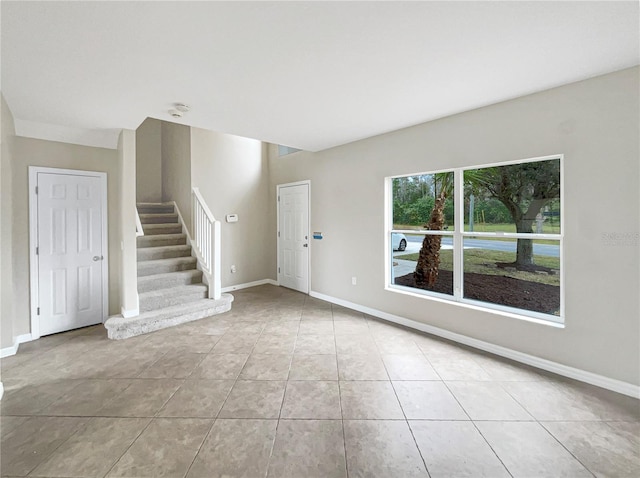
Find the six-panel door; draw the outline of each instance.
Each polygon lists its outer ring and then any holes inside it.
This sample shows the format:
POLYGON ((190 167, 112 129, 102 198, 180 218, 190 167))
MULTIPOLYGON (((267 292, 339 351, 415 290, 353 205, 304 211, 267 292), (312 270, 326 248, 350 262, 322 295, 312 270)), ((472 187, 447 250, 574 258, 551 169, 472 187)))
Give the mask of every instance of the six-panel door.
POLYGON ((281 187, 279 191, 279 231, 280 235, 279 248, 279 281, 281 285, 308 294, 309 252, 309 189, 307 184, 300 185, 281 187))
POLYGON ((103 322, 103 295, 102 272, 103 262, 102 239, 102 180, 98 177, 63 174, 38 173, 38 264, 39 314, 40 336, 103 322))

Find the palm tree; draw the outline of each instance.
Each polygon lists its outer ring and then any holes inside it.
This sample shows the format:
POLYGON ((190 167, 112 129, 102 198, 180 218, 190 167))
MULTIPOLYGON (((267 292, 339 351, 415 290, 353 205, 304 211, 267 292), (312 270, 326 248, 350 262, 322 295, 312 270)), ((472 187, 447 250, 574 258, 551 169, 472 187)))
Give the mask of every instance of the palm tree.
MULTIPOLYGON (((441 236, 426 234, 423 240, 414 274, 414 279, 417 286, 425 286, 432 287, 437 280, 439 272, 440 260, 441 236)), ((445 220, 444 211, 447 198, 453 188, 453 173, 436 173, 434 176, 434 186, 435 200, 429 221, 424 227, 431 231, 444 229, 445 220)))

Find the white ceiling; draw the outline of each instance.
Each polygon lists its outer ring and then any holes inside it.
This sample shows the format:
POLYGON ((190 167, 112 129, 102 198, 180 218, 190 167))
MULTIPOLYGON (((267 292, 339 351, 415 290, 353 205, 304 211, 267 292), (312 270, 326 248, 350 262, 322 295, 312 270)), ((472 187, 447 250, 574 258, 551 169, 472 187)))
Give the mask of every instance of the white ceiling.
POLYGON ((134 129, 148 116, 170 121, 167 111, 175 101, 193 105, 181 123, 315 151, 639 64, 638 2, 136 2, 2 2, 2 91, 18 123, 97 130, 134 129))

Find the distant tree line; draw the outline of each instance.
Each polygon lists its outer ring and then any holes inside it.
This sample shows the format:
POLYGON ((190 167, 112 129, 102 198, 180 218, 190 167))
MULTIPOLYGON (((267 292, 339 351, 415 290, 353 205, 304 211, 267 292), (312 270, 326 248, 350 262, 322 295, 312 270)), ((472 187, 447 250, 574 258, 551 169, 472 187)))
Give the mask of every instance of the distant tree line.
MULTIPOLYGON (((435 203, 434 197, 431 195, 412 198, 412 202, 405 202, 400 197, 394 196, 393 215, 393 220, 394 224, 398 224, 414 226, 423 226, 426 222, 430 215, 435 203)), ((476 198, 474 212, 474 219, 476 223, 483 222, 491 224, 508 223, 513 221, 511 215, 507 209, 499 200, 490 197, 486 198, 476 198)), ((447 201, 444 208, 445 223, 448 225, 453 225, 454 218, 454 206, 453 201, 447 201)), ((468 220, 469 208, 469 197, 465 196, 465 221, 468 220)))
MULTIPOLYGON (((393 223, 401 225, 422 226, 427 223, 435 204, 435 197, 433 185, 436 180, 434 175, 423 175, 397 178, 393 182, 393 223)), ((476 173, 465 181, 464 210, 464 222, 469 221, 470 195, 475 194, 474 215, 474 221, 478 223, 499 224, 514 223, 513 213, 504 205, 506 198, 499 199, 495 197, 496 189, 488 190, 486 180, 491 172, 500 171, 500 168, 486 168, 480 175, 476 173)), ((544 179, 552 188, 551 197, 540 203, 555 211, 559 206, 559 201, 552 196, 560 193, 555 177, 549 179, 548 175, 544 179)), ((454 217, 454 207, 453 200, 447 200, 443 209, 445 225, 453 225, 454 217)), ((544 163, 545 169, 558 168, 557 163, 552 161, 544 163)), ((523 202, 520 197, 522 208, 528 207, 531 199, 526 197, 523 202)), ((522 165, 515 165, 510 168, 517 171, 523 169, 522 165)), ((532 183, 529 178, 529 184, 525 184, 525 188, 532 183)), ((551 173, 557 174, 557 169, 551 173)), ((513 190, 508 193, 513 195, 513 190)))
MULTIPOLYGON (((398 224, 416 226, 424 226, 428 221, 435 204, 435 199, 439 192, 434 192, 438 185, 437 181, 434 175, 422 175, 397 178, 393 179, 393 220, 394 224, 398 224)), ((453 225, 454 217, 454 208, 453 201, 447 201, 444 207, 445 224, 453 225)))

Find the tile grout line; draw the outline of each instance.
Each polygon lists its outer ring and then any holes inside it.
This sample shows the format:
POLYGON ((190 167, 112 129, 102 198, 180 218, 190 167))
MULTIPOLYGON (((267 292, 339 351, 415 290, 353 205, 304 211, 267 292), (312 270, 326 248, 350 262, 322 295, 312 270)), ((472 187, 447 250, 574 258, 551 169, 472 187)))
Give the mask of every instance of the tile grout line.
MULTIPOLYGON (((183 476, 184 478, 188 475, 191 468, 195 462, 206 440, 210 435, 213 428, 216 423, 218 415, 219 415, 221 410, 230 394, 233 387, 232 385, 226 395, 222 405, 220 406, 220 410, 218 410, 215 417, 211 418, 204 418, 211 420, 211 425, 208 430, 203 437, 202 441, 198 447, 198 449, 194 455, 192 460, 183 476)), ((182 379, 182 383, 174 392, 164 404, 158 411, 154 417, 149 423, 145 429, 151 424, 151 422, 157 418, 159 418, 159 414, 165 409, 167 405, 171 400, 182 388, 185 384, 187 380, 195 371, 200 365, 207 355, 209 355, 215 346, 220 340, 224 334, 217 340, 216 339, 216 343, 212 345, 208 352, 204 353, 202 358, 186 377, 182 379)), ((167 418, 169 419, 174 418, 183 419, 190 418, 194 417, 160 417, 161 418, 167 418)), ((118 461, 122 459, 123 454, 118 461)), ((200 417, 196 418, 200 420, 200 417)), ((130 445, 133 446, 133 443, 130 445)), ((164 357, 166 354, 162 356, 164 357)))
MULTIPOLYGON (((106 477, 120 461, 142 435, 157 418, 163 418, 172 419, 170 418, 184 419, 184 417, 159 417, 159 415, 169 402, 182 387, 186 381, 186 377, 185 379, 181 379, 181 383, 170 395, 158 409, 152 417, 150 417, 149 422, 130 444, 121 456, 117 459, 104 476, 106 477)), ((163 358, 170 352, 168 351, 157 360, 159 360, 163 358)), ((180 379, 170 378, 166 380, 178 380, 180 379)), ((113 417, 116 418, 132 418, 130 417, 113 417)), ((148 379, 151 380, 165 380, 163 379, 148 379)), ((116 398, 109 402, 115 401, 116 398)), ((144 378, 139 380, 145 380, 144 378)), ((128 386, 125 390, 129 388, 128 386)))
POLYGON ((335 334, 335 319, 333 316, 333 303, 331 306, 332 314, 332 318, 334 322, 334 345, 336 349, 336 366, 339 404, 340 406, 341 422, 343 438, 343 446, 345 461, 345 474, 346 478, 349 478, 348 456, 346 443, 347 439, 346 435, 344 419, 344 413, 342 403, 342 391, 340 383, 340 371, 338 359, 337 360, 338 355, 337 338, 335 334))
POLYGON ((545 427, 543 422, 537 422, 548 435, 550 436, 579 463, 595 478, 597 476, 593 473, 589 467, 588 467, 576 456, 549 430, 545 427))
MULTIPOLYGON (((533 420, 494 420, 501 422, 511 422, 534 423, 538 424, 541 427, 557 442, 579 463, 591 474, 595 476, 593 472, 580 460, 558 439, 545 427, 543 423, 528 410, 503 384, 506 381, 497 380, 493 380, 487 383, 495 383, 527 413, 533 420)), ((502 463, 502 460, 495 451, 493 447, 482 433, 476 423, 472 420, 477 430, 483 437, 492 450, 500 460, 502 463)), ((554 422, 566 422, 567 420, 548 420, 554 422)), ((569 420, 571 422, 575 422, 580 423, 585 421, 582 420, 569 420)), ((527 381, 516 381, 523 383, 532 383, 527 381)), ((480 421, 495 421, 493 420, 477 420, 480 421)), ((503 462, 504 467, 508 469, 503 462)), ((481 364, 478 365, 482 368, 481 364)))
POLYGON ((393 382, 391 378, 386 364, 383 359, 382 362, 388 377, 389 377, 389 382, 391 386, 401 411, 404 417, 404 422, 409 430, 415 446, 423 463, 425 471, 426 471, 429 478, 431 478, 431 474, 426 463, 426 459, 423 455, 422 451, 418 445, 415 435, 407 417, 403 406, 399 398, 393 382))
MULTIPOLYGON (((56 451, 66 443, 81 430, 87 427, 89 423, 93 420, 93 418, 89 418, 86 423, 79 427, 64 440, 56 447, 43 459, 35 465, 27 472, 25 476, 27 476, 53 456, 56 451)), ((53 418, 55 417, 42 416, 42 418, 53 418)), ((36 418, 34 416, 30 418, 36 418)))
MULTIPOLYGON (((276 428, 274 432, 274 437, 272 441, 267 462, 265 469, 264 477, 266 478, 268 476, 269 470, 275 447, 276 442, 281 419, 282 409, 283 408, 287 390, 288 380, 291 370, 291 366, 295 352, 295 348, 296 348, 299 330, 299 325, 298 328, 298 332, 295 337, 290 363, 284 390, 277 419, 276 420, 276 428)), ((302 310, 301 313, 302 316, 302 310)))
POLYGON ((491 444, 481 431, 473 419, 472 419, 467 411, 457 397, 450 388, 444 379, 442 382, 454 399, 465 413, 468 417, 470 422, 474 427, 491 450, 507 472, 511 477, 514 477, 512 473, 495 450, 491 444))
POLYGON ((212 419, 212 422, 207 432, 204 436, 191 462, 184 473, 183 478, 187 477, 196 460, 204 444, 210 435, 217 421, 217 416, 219 413, 218 411, 215 418, 212 419))
POLYGON ((479 429, 475 422, 471 418, 466 410, 459 401, 455 394, 451 390, 448 385, 437 370, 433 365, 429 359, 429 358, 420 345, 416 344, 427 361, 431 366, 440 379, 443 384, 456 401, 458 404, 468 417, 470 422, 471 422, 484 441, 489 447, 509 475, 513 478, 513 475, 501 458, 499 457, 497 453, 489 442, 479 429))
POLYGON ((513 474, 506 465, 502 459, 495 450, 491 443, 489 441, 482 432, 477 425, 475 421, 471 420, 471 422, 484 441, 489 447, 496 457, 500 462, 509 475, 512 477, 514 476, 513 474))
MULTIPOLYGON (((496 381, 502 389, 519 405, 533 418, 533 422, 537 424, 548 434, 579 463, 592 475, 595 476, 591 469, 583 463, 557 438, 545 427, 543 422, 541 421, 528 410, 508 389, 503 386, 501 381, 496 381)), ((552 421, 562 422, 566 420, 549 420, 552 421)), ((575 420, 575 422, 584 422, 584 420, 575 420)), ((570 422, 574 422, 573 420, 570 422)))
MULTIPOLYGON (((104 477, 108 476, 111 471, 115 468, 122 458, 130 449, 133 445, 147 429, 151 424, 154 418, 144 417, 149 419, 148 423, 144 426, 123 452, 114 462, 103 476, 104 477)), ((133 418, 131 417, 111 417, 114 418, 133 418)))
POLYGON ((152 367, 170 353, 171 352, 167 350, 167 351, 163 353, 160 357, 149 365, 150 366, 145 367, 141 370, 139 372, 134 378, 142 378, 139 376, 152 367))

